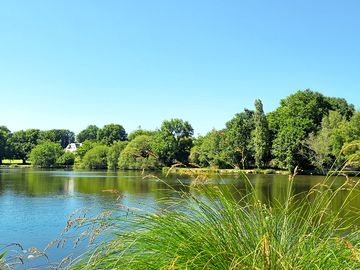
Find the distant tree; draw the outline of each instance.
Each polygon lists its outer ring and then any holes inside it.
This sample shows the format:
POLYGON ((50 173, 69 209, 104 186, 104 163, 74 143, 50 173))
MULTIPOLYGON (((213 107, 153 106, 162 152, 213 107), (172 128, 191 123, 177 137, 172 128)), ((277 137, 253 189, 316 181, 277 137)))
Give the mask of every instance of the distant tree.
POLYGON ((85 140, 82 144, 77 150, 75 154, 78 159, 81 160, 89 150, 97 146, 101 145, 101 144, 95 141, 85 140))
POLYGON ((315 168, 322 173, 326 173, 326 172, 333 164, 336 158, 339 154, 341 150, 342 146, 344 142, 343 137, 344 137, 341 133, 340 126, 346 123, 346 118, 336 111, 330 111, 328 115, 324 116, 322 121, 320 130, 315 134, 314 132, 310 133, 308 137, 304 141, 305 148, 303 152, 307 157, 315 168))
POLYGON ((137 136, 144 135, 153 136, 157 132, 148 130, 140 129, 136 129, 138 130, 135 130, 128 135, 128 140, 131 141, 137 137, 137 136))
POLYGON ((355 111, 354 105, 352 104, 348 104, 348 102, 343 98, 326 97, 327 102, 330 104, 330 110, 335 111, 336 111, 339 113, 348 120, 351 118, 355 111))
POLYGON ((360 111, 356 111, 351 118, 346 129, 344 130, 345 136, 345 141, 348 143, 356 140, 360 140, 360 111))
POLYGON ((82 168, 93 169, 106 169, 107 167, 107 156, 109 149, 109 147, 104 145, 98 145, 88 151, 84 156, 81 162, 81 166, 82 168))
POLYGON ((178 119, 171 119, 163 122, 160 129, 156 133, 154 142, 152 142, 152 148, 157 156, 160 162, 167 166, 170 166, 177 162, 188 163, 188 159, 192 145, 193 135, 193 129, 189 122, 178 119))
POLYGON ((97 139, 103 143, 109 146, 110 145, 117 141, 126 141, 127 139, 127 135, 123 126, 116 124, 107 124, 109 125, 105 125, 102 129, 99 129, 97 135, 97 139))
POLYGON ((127 141, 118 141, 120 142, 115 142, 109 149, 108 153, 107 158, 108 169, 117 169, 118 167, 118 161, 121 154, 123 150, 124 150, 128 143, 127 141))
POLYGON ((273 112, 268 115, 269 126, 274 138, 272 146, 272 153, 274 157, 273 164, 284 169, 293 170, 295 166, 299 165, 302 167, 307 167, 309 162, 301 155, 303 144, 303 140, 311 133, 316 133, 320 127, 320 124, 324 116, 327 115, 331 107, 326 97, 319 93, 308 90, 297 92, 280 101, 280 106, 273 112))
POLYGON ((259 100, 255 100, 255 105, 254 122, 255 128, 252 135, 252 142, 254 147, 254 151, 255 165, 259 168, 264 166, 270 154, 270 134, 267 120, 265 114, 263 110, 263 106, 261 100, 257 99, 259 100))
POLYGON ((294 125, 287 125, 281 128, 281 130, 277 133, 276 138, 273 142, 272 153, 275 158, 273 161, 273 165, 280 168, 287 169, 292 172, 296 166, 300 163, 303 157, 301 150, 302 143, 307 134, 306 134, 302 128, 300 128, 298 123, 294 122, 294 125))
POLYGON ((349 126, 349 122, 347 121, 346 117, 337 111, 329 111, 329 114, 324 117, 321 124, 321 128, 318 133, 318 136, 323 138, 328 137, 330 140, 330 146, 332 159, 333 163, 337 157, 338 159, 342 149, 342 148, 346 140, 346 132, 349 126))
POLYGON ((244 170, 249 162, 253 156, 251 141, 251 134, 255 127, 254 124, 254 112, 250 110, 245 109, 244 112, 239 113, 234 116, 234 118, 226 123, 226 129, 225 133, 226 139, 224 151, 224 154, 228 162, 229 163, 236 167, 242 167, 244 170))
POLYGON ((47 141, 59 143, 62 147, 63 148, 64 148, 69 144, 75 141, 75 136, 74 132, 71 131, 66 129, 51 129, 53 130, 43 131, 41 133, 41 140, 42 142, 47 141))
POLYGON ((57 161, 62 154, 63 154, 63 150, 60 144, 47 141, 36 146, 32 149, 30 156, 30 160, 33 166, 38 167, 48 168, 58 166, 57 161))
POLYGON ((76 136, 76 138, 77 142, 81 143, 87 140, 91 140, 95 141, 97 139, 97 135, 99 128, 95 125, 89 125, 76 136))
POLYGON ((351 167, 357 169, 357 171, 360 167, 360 140, 354 140, 354 141, 347 143, 346 142, 342 150, 342 151, 345 156, 346 164, 347 167, 351 167))
POLYGON ((41 131, 37 129, 29 129, 25 130, 22 130, 14 132, 11 136, 9 140, 9 145, 11 149, 11 155, 12 157, 17 159, 21 159, 24 164, 26 163, 26 162, 30 157, 31 150, 38 144, 41 136, 41 131))
POLYGON ((10 131, 7 127, 3 126, 0 126, 0 164, 2 164, 2 160, 7 157, 9 156, 9 146, 8 141, 10 137, 10 131))
POLYGON ((57 164, 63 166, 70 166, 74 165, 75 158, 75 154, 74 154, 70 152, 64 152, 57 160, 57 164))
POLYGON ((0 130, 5 132, 9 134, 12 132, 5 126, 3 124, 1 127, 0 125, 0 130))
POLYGON ((196 139, 190 153, 190 162, 198 165, 201 167, 207 167, 228 168, 229 166, 225 160, 223 150, 225 146, 225 130, 218 131, 214 129, 208 133, 204 137, 200 137, 196 139))
POLYGON ((327 170, 331 167, 333 160, 331 153, 331 138, 328 130, 321 130, 317 135, 310 133, 308 137, 305 141, 305 145, 307 146, 310 151, 308 157, 312 165, 319 171, 324 174, 326 174, 327 170))
POLYGON ((120 156, 118 165, 120 169, 141 169, 146 170, 157 169, 161 167, 159 162, 153 153, 152 146, 151 146, 154 139, 154 136, 144 135, 139 135, 134 138, 125 148, 122 152, 120 156))

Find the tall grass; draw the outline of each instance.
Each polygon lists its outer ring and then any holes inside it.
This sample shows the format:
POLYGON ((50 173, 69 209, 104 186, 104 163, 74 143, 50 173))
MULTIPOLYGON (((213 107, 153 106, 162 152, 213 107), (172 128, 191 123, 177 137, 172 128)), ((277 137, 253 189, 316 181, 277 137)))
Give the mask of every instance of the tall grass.
POLYGON ((249 180, 247 196, 231 192, 225 187, 202 184, 192 188, 192 192, 182 193, 180 198, 167 209, 153 213, 138 212, 128 218, 129 226, 121 228, 122 221, 115 218, 108 221, 113 223, 113 239, 99 244, 96 249, 84 256, 69 267, 71 269, 360 269, 360 229, 356 226, 359 209, 352 209, 352 216, 345 213, 354 191, 359 183, 349 180, 335 189, 334 179, 329 177, 302 196, 293 195, 294 176, 289 181, 285 203, 277 203, 271 207, 259 201, 249 180), (339 210, 333 211, 331 206, 336 196, 345 189, 349 191, 339 210))

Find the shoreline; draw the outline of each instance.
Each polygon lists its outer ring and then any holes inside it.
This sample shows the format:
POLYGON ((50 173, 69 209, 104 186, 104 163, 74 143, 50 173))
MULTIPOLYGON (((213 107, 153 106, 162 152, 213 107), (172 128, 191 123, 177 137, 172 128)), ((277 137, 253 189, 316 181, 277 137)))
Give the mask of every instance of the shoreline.
MULTIPOLYGON (((157 170, 151 170, 154 171, 159 171, 164 174, 183 175, 192 175, 196 176, 203 175, 211 175, 215 174, 224 175, 235 175, 244 174, 253 175, 257 174, 270 175, 288 175, 292 174, 287 170, 275 169, 270 168, 262 169, 229 169, 207 168, 195 168, 173 167, 164 167, 157 170)), ((313 175, 324 176, 333 174, 336 175, 336 174, 346 176, 360 176, 360 171, 350 171, 352 170, 344 171, 330 171, 326 174, 322 174, 313 170, 302 170, 297 173, 299 175, 313 175)), ((13 169, 17 168, 20 169, 24 169, 35 168, 30 164, 19 164, 15 163, 9 164, 10 163, 0 164, 0 169, 13 169)), ((50 169, 71 169, 76 170, 76 167, 60 167, 56 168, 50 169)), ((143 171, 141 170, 134 170, 137 171, 143 171)), ((47 169, 46 167, 42 169, 47 169)))

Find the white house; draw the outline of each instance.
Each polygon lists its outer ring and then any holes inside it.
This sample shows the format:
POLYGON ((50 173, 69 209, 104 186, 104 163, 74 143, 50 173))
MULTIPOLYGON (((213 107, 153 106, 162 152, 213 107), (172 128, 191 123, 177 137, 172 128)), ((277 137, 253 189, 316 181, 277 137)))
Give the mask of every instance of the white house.
POLYGON ((79 143, 70 143, 70 145, 69 143, 65 149, 64 148, 65 152, 69 152, 73 153, 77 151, 77 149, 83 144, 79 143))

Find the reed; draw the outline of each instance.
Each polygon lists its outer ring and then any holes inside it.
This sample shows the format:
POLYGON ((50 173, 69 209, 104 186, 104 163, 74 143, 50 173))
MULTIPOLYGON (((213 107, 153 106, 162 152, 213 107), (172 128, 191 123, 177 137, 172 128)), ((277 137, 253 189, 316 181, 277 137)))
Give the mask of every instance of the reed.
POLYGON ((353 191, 358 188, 358 182, 354 182, 349 179, 340 186, 335 186, 336 179, 327 176, 322 183, 314 187, 301 197, 293 194, 293 183, 296 179, 295 174, 290 176, 286 200, 271 206, 260 201, 251 183, 247 181, 247 196, 234 192, 224 186, 212 186, 203 181, 191 187, 191 192, 182 192, 177 200, 168 202, 169 207, 152 213, 137 211, 126 217, 126 227, 122 227, 124 223, 124 216, 110 218, 112 236, 110 240, 99 243, 95 248, 70 265, 68 269, 272 269, 360 269, 360 230, 358 226, 359 209, 352 209, 356 215, 346 215, 346 207, 352 198, 353 191), (338 211, 333 211, 331 206, 338 194, 345 189, 348 190, 348 195, 343 201, 338 211))

